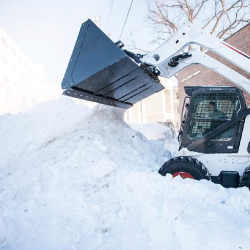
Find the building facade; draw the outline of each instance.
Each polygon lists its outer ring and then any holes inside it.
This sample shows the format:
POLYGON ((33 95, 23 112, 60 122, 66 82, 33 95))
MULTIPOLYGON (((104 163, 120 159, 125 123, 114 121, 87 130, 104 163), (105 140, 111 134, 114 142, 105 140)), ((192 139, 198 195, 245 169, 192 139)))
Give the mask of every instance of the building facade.
POLYGON ((179 99, 178 86, 176 77, 169 79, 164 78, 160 78, 161 83, 165 88, 165 89, 137 103, 133 107, 126 111, 125 116, 125 120, 129 122, 146 123, 164 122, 171 123, 178 129, 180 124, 179 105, 179 99))
POLYGON ((25 110, 31 107, 40 102, 52 99, 60 95, 59 88, 54 87, 50 87, 46 85, 44 69, 41 65, 37 65, 31 62, 25 55, 18 47, 15 43, 4 30, 4 29, 0 27, 0 114, 9 113, 17 113, 25 110))

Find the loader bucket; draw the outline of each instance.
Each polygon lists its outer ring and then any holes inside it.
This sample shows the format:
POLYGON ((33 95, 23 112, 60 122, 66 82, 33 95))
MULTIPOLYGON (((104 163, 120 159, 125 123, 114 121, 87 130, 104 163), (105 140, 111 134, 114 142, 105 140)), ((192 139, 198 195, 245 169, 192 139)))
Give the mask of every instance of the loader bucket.
POLYGON ((140 66, 120 48, 94 24, 91 20, 88 20, 82 24, 79 34, 62 83, 63 95, 69 96, 90 101, 113 106, 127 109, 131 107, 137 102, 165 88, 159 83, 159 79, 155 76, 142 65, 140 66))

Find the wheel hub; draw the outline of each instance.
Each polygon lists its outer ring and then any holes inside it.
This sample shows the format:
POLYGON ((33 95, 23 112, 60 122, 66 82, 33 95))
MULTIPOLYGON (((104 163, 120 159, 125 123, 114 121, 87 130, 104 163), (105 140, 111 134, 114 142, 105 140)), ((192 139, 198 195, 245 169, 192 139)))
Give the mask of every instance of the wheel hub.
POLYGON ((173 178, 174 178, 178 176, 180 176, 184 179, 188 178, 193 179, 195 178, 191 175, 185 172, 177 172, 171 176, 173 176, 173 178))

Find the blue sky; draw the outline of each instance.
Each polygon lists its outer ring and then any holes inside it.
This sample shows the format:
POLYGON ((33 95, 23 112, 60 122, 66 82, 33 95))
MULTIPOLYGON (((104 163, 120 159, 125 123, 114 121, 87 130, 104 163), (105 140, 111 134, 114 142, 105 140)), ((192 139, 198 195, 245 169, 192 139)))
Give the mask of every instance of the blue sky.
MULTIPOLYGON (((124 1, 114 0, 113 3, 112 13, 108 24, 110 8, 112 0, 63 0, 59 1, 53 0, 0 0, 0 24, 32 62, 43 64, 49 76, 48 80, 50 84, 58 84, 60 85, 70 57, 76 39, 81 25, 84 21, 97 15, 101 15, 101 29, 105 32, 110 32, 112 41, 118 41, 131 1, 132 0, 122 0, 124 1)), ((126 44, 131 44, 131 38, 136 42, 137 47, 148 48, 150 42, 154 38, 152 32, 146 19, 147 13, 147 6, 144 0, 134 0, 121 40, 126 44)))

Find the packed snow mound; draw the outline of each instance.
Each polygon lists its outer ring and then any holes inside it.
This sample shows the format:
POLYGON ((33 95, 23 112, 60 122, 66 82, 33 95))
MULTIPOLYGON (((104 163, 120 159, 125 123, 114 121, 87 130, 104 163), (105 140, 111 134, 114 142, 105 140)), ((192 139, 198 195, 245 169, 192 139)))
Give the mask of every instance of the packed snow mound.
POLYGON ((169 134, 169 138, 170 136, 171 130, 170 128, 160 124, 154 123, 140 123, 140 124, 132 122, 127 123, 135 130, 143 134, 150 140, 157 140, 159 139, 159 135, 164 133, 169 134))
POLYGON ((145 136, 146 138, 159 147, 162 148, 162 143, 164 144, 165 152, 166 155, 167 153, 169 158, 176 156, 176 151, 178 151, 179 146, 178 142, 174 136, 173 131, 171 131, 170 127, 157 123, 141 123, 127 122, 128 125, 134 130, 139 132, 145 136))
POLYGON ((247 188, 227 189, 206 181, 183 180, 178 177, 174 179, 170 176, 162 177, 157 172, 163 162, 169 158, 161 144, 149 141, 144 136, 130 128, 123 120, 124 110, 99 105, 92 109, 75 103, 68 97, 41 104, 23 114, 0 116, 0 249, 17 250, 59 250, 130 249, 159 249, 179 250, 221 249, 226 250, 249 249, 250 239, 250 196, 247 188))

